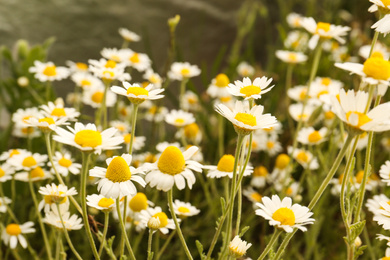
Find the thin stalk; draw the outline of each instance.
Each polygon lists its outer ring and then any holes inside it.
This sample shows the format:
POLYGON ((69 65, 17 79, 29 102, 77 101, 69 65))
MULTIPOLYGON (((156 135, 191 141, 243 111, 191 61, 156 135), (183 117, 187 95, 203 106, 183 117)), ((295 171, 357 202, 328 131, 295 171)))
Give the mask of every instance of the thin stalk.
POLYGON ((152 253, 151 249, 152 245, 152 238, 154 233, 152 229, 149 229, 148 243, 147 258, 148 260, 152 260, 153 256, 152 258, 152 253))
POLYGON ((170 242, 175 234, 176 234, 176 230, 173 230, 167 239, 164 244, 159 251, 156 257, 156 260, 159 260, 163 253, 170 243, 170 242))
POLYGON ((133 110, 131 116, 131 134, 129 150, 129 154, 132 155, 133 147, 134 137, 135 135, 136 121, 138 109, 139 104, 133 104, 133 110))
POLYGON ((46 101, 49 102, 50 100, 51 83, 50 81, 47 81, 46 86, 46 101))
POLYGON ((369 56, 370 58, 373 52, 374 48, 374 47, 377 41, 379 34, 378 30, 377 32, 376 30, 372 41, 372 42, 369 54, 369 56))
POLYGON ((119 221, 120 226, 121 230, 122 233, 121 233, 125 241, 126 247, 130 255, 130 259, 134 260, 136 259, 135 257, 132 249, 128 238, 127 235, 125 228, 124 222, 122 218, 122 215, 120 209, 120 200, 118 197, 116 200, 116 204, 119 221))
POLYGON ((218 150, 219 158, 221 158, 224 154, 224 118, 222 116, 218 116, 218 150))
MULTIPOLYGON (((17 224, 19 224, 19 222, 12 210, 10 206, 6 203, 4 203, 6 207, 8 213, 12 220, 17 224)), ((1 181, 0 184, 0 196, 4 198, 5 197, 3 192, 2 183, 1 181)))
POLYGON ((188 78, 184 77, 181 82, 180 89, 180 95, 179 99, 180 109, 184 110, 183 106, 185 90, 186 90, 186 85, 188 81, 188 78))
POLYGON ((277 228, 275 228, 274 232, 271 238, 271 239, 264 250, 258 258, 257 260, 261 260, 265 258, 275 243, 282 232, 282 230, 277 228))
POLYGON ((174 211, 173 204, 173 198, 172 189, 170 189, 167 193, 167 197, 170 211, 175 224, 176 228, 178 234, 183 248, 186 254, 188 259, 192 260, 193 258, 189 250, 183 235, 177 219, 176 215, 174 211))
POLYGON ((107 109, 106 105, 107 91, 110 85, 110 82, 112 81, 104 80, 104 84, 105 86, 103 98, 101 106, 100 110, 101 108, 103 115, 103 129, 106 129, 107 127, 107 109))
POLYGON ((109 219, 109 212, 104 211, 105 217, 104 223, 104 227, 103 232, 102 239, 98 253, 99 255, 100 258, 103 250, 104 246, 104 245, 106 241, 106 237, 108 229, 109 219))

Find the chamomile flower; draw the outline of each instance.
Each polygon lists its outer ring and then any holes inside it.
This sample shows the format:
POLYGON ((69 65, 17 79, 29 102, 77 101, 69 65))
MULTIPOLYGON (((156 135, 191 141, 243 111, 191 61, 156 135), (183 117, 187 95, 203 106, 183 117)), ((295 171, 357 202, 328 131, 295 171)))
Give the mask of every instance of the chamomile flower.
POLYGON ((165 117, 165 122, 176 127, 183 127, 190 124, 195 122, 195 118, 193 114, 182 110, 171 110, 165 117))
POLYGON ((263 150, 264 151, 271 156, 273 156, 277 154, 282 151, 283 148, 281 144, 278 140, 278 136, 276 135, 265 135, 263 134, 258 136, 258 144, 260 148, 260 150, 263 150))
POLYGON ((361 131, 372 131, 377 132, 386 131, 390 129, 390 103, 381 104, 366 113, 365 114, 365 110, 369 97, 368 93, 361 91, 356 92, 356 93, 352 90, 350 90, 346 93, 344 89, 340 89, 339 99, 335 97, 332 98, 333 112, 345 123, 350 127, 356 130, 361 131))
POLYGON ((287 22, 288 23, 290 27, 295 28, 301 28, 301 22, 304 17, 301 15, 297 13, 291 12, 293 13, 289 13, 286 18, 287 22))
POLYGON ((188 140, 193 144, 199 144, 202 138, 202 133, 200 129, 198 124, 194 123, 191 123, 178 130, 175 136, 175 137, 179 139, 183 137, 184 136, 186 140, 188 140))
POLYGON ((229 86, 230 81, 227 75, 223 73, 219 73, 214 79, 212 79, 211 83, 206 91, 209 96, 213 98, 218 98, 225 97, 230 95, 228 91, 227 90, 228 84, 229 86))
POLYGON ((56 213, 57 215, 58 210, 57 205, 57 203, 60 208, 60 212, 63 213, 67 212, 69 209, 70 201, 67 196, 63 197, 62 199, 58 199, 56 198, 53 200, 51 195, 44 195, 42 200, 41 200, 38 205, 38 209, 40 212, 43 208, 45 213, 51 212, 51 211, 56 213))
POLYGON ((48 171, 44 169, 39 166, 32 168, 29 170, 25 170, 15 174, 14 179, 15 177, 15 180, 26 182, 29 182, 30 180, 34 182, 37 181, 48 179, 53 177, 51 173, 48 171))
POLYGON ((162 83, 163 81, 160 75, 149 68, 149 69, 146 70, 143 76, 144 80, 145 79, 155 86, 155 88, 161 88, 162 83))
POLYGON ((240 258, 245 255, 247 250, 251 247, 252 244, 245 241, 241 239, 240 238, 239 236, 235 236, 233 240, 229 243, 229 254, 235 258, 240 258))
POLYGON ((4 161, 7 160, 15 155, 16 155, 27 152, 28 151, 24 149, 20 149, 19 148, 15 149, 11 149, 7 151, 5 151, 2 153, 1 153, 0 157, 0 161, 4 161))
POLYGON ((76 86, 80 87, 83 89, 89 89, 90 87, 99 86, 103 86, 103 82, 98 78, 92 75, 87 73, 83 73, 77 72, 71 76, 72 81, 76 84, 76 86))
POLYGON ((378 195, 374 195, 372 199, 368 199, 366 205, 366 206, 371 213, 375 215, 378 214, 378 210, 381 209, 381 205, 380 204, 381 202, 390 203, 390 199, 385 195, 384 194, 380 194, 378 195))
POLYGON ((61 118, 49 116, 45 117, 46 116, 41 113, 37 113, 36 115, 26 120, 27 125, 31 126, 32 127, 38 127, 41 131, 45 133, 53 131, 58 127, 56 126, 66 125, 70 123, 67 123, 68 118, 64 117, 61 118))
POLYGON ((154 206, 154 203, 148 200, 146 195, 144 193, 140 192, 139 192, 133 196, 129 199, 128 205, 131 212, 135 215, 139 213, 143 210, 145 210, 150 206, 154 206))
POLYGON ((322 129, 316 130, 312 127, 304 127, 298 132, 297 141, 305 145, 316 145, 326 141, 327 128, 325 127, 320 128, 322 129))
POLYGON ((390 20, 390 16, 388 15, 390 10, 390 5, 388 1, 386 0, 370 0, 373 4, 368 10, 371 12, 379 11, 384 14, 384 16, 374 24, 370 27, 376 30, 375 31, 382 33, 385 35, 390 32, 390 28, 388 24, 390 20))
POLYGON ((382 225, 383 229, 388 230, 390 230, 390 205, 385 201, 380 201, 379 204, 381 206, 380 210, 379 208, 376 215, 375 213, 373 220, 377 222, 379 224, 377 225, 382 225))
POLYGON ((22 234, 33 233, 35 232, 35 229, 33 228, 34 224, 33 222, 29 221, 23 224, 18 224, 12 223, 7 225, 3 230, 2 235, 1 237, 5 244, 6 245, 10 247, 12 249, 16 248, 18 242, 19 240, 19 242, 23 248, 27 248, 27 242, 25 238, 22 234))
POLYGON ((40 187, 39 191, 37 191, 41 194, 46 196, 46 195, 50 196, 50 199, 56 203, 61 203, 64 199, 66 197, 76 195, 77 193, 76 189, 72 186, 69 190, 66 185, 61 184, 57 185, 53 183, 52 184, 48 184, 44 187, 40 187))
POLYGON ((144 88, 137 84, 131 84, 125 81, 122 82, 123 86, 124 87, 115 86, 111 87, 112 92, 117 93, 115 94, 126 96, 130 101, 131 102, 135 104, 139 104, 145 101, 146 100, 155 100, 164 97, 164 95, 159 95, 165 90, 160 88, 158 89, 153 89, 153 85, 151 84, 144 88))
POLYGON ((269 224, 278 228, 282 229, 288 233, 292 233, 293 228, 297 228, 303 231, 307 231, 307 228, 303 225, 312 224, 316 221, 312 218, 310 218, 313 214, 310 209, 304 206, 297 204, 292 205, 292 200, 290 197, 286 197, 281 201, 278 195, 273 195, 271 200, 269 197, 262 197, 262 203, 255 204, 260 208, 255 211, 257 215, 261 216, 267 220, 269 220, 269 224))
MULTIPOLYGON (((377 187, 381 184, 380 179, 378 175, 374 173, 371 173, 370 176, 368 176, 366 184, 365 189, 370 191, 377 187)), ((362 183, 363 181, 364 174, 364 170, 359 170, 354 177, 354 179, 356 183, 356 188, 358 189, 362 183)))
MULTIPOLYGON (((133 141, 133 148, 134 150, 138 150, 142 149, 145 145, 146 137, 142 136, 134 136, 133 141)), ((131 133, 125 133, 124 135, 123 133, 124 143, 125 145, 127 150, 129 150, 129 148, 131 140, 131 133)))
POLYGON ((256 191, 251 187, 249 187, 245 189, 244 188, 242 192, 245 197, 250 201, 253 203, 257 203, 261 202, 262 198, 261 194, 256 191))
POLYGON ((390 186, 390 162, 388 159, 381 167, 379 172, 382 179, 381 181, 385 183, 386 183, 387 186, 390 186))
POLYGON ((254 169, 250 185, 257 188, 261 188, 265 186, 267 181, 269 178, 269 172, 267 168, 263 166, 258 166, 254 168, 254 169))
POLYGON ((255 130, 263 128, 269 128, 275 126, 277 122, 275 117, 268 114, 263 114, 264 107, 260 105, 255 105, 250 110, 248 104, 240 101, 236 101, 235 107, 231 110, 223 104, 216 105, 215 108, 216 111, 230 121, 233 125, 237 133, 240 134, 246 135, 250 133, 255 130))
POLYGON ((65 62, 66 64, 69 68, 70 72, 72 75, 76 73, 88 73, 88 65, 86 63, 80 62, 74 62, 69 60, 65 62))
POLYGON ((17 170, 25 170, 27 171, 32 169, 38 166, 44 166, 48 158, 48 156, 37 153, 31 154, 33 153, 26 151, 28 152, 21 152, 20 154, 16 155, 15 155, 7 161, 7 163, 14 167, 17 170))
POLYGON ((252 82, 249 77, 245 77, 242 82, 238 80, 233 83, 235 84, 229 84, 227 89, 229 93, 235 96, 242 97, 246 100, 253 99, 260 99, 262 94, 264 94, 270 91, 274 86, 269 87, 272 81, 272 78, 269 79, 265 77, 260 78, 260 77, 254 78, 256 79, 252 82))
POLYGON ((126 64, 124 63, 118 63, 112 60, 101 59, 99 60, 94 60, 90 59, 88 62, 90 63, 89 69, 96 77, 100 78, 104 81, 110 82, 114 80, 118 80, 122 81, 126 80, 130 80, 131 78, 130 74, 126 73, 125 70, 126 64))
POLYGON ((7 197, 0 197, 0 213, 5 213, 7 210, 7 205, 11 203, 13 201, 7 197))
POLYGON ((304 108, 302 113, 303 104, 301 103, 297 103, 295 104, 291 104, 289 107, 289 113, 292 118, 296 121, 302 120, 300 121, 305 122, 307 122, 314 111, 316 107, 315 105, 308 103, 304 108))
POLYGON ((201 71, 198 67, 197 65, 191 65, 190 63, 186 62, 174 62, 171 66, 170 70, 168 73, 168 77, 171 79, 181 81, 184 79, 186 79, 200 75, 201 71))
POLYGON ((94 195, 89 195, 86 197, 87 201, 87 205, 96 209, 100 210, 104 212, 108 212, 112 211, 115 207, 115 200, 111 198, 108 198, 100 194, 92 194, 94 195))
POLYGON ((75 121, 76 119, 80 114, 75 108, 65 108, 63 104, 64 103, 58 102, 55 104, 56 103, 50 102, 46 105, 42 105, 40 108, 42 109, 42 114, 46 117, 61 118, 65 118, 70 121, 75 121))
POLYGON ((299 102, 303 102, 305 100, 307 93, 308 87, 306 86, 301 85, 297 85, 287 90, 287 93, 288 97, 295 101, 299 102))
POLYGON ((285 39, 284 44, 285 48, 290 49, 294 51, 305 51, 307 48, 307 44, 309 40, 309 35, 305 32, 295 30, 293 31, 292 31, 287 34, 287 38, 285 39))
MULTIPOLYGON (((207 177, 212 178, 219 178, 227 176, 230 178, 233 178, 234 164, 235 160, 234 156, 229 154, 226 154, 222 156, 218 162, 217 166, 212 165, 204 166, 205 169, 208 170, 207 177)), ((243 176, 247 176, 251 175, 253 171, 253 167, 249 166, 247 166, 244 172, 243 176)), ((238 171, 241 168, 237 168, 237 173, 238 171)))
POLYGON ((53 136, 53 140, 62 143, 70 145, 75 147, 82 151, 93 151, 97 154, 100 154, 102 150, 112 150, 120 148, 119 144, 123 143, 123 136, 115 136, 117 130, 111 127, 101 132, 97 130, 96 125, 92 124, 83 125, 82 123, 76 122, 74 129, 68 126, 69 131, 61 128, 56 128, 56 134, 58 135, 53 136))
POLYGON ((116 48, 103 48, 101 52, 100 53, 102 56, 103 57, 108 60, 112 60, 118 63, 124 62, 123 56, 121 50, 119 50, 116 48))
POLYGON ((286 63, 293 64, 303 63, 307 61, 308 57, 302 53, 300 52, 296 52, 279 50, 277 51, 276 52, 276 57, 286 63))
POLYGON ((181 219, 191 216, 198 215, 200 212, 200 210, 195 207, 191 205, 191 203, 182 202, 182 201, 175 199, 175 200, 173 203, 173 209, 176 215, 178 215, 181 219))
POLYGON ((146 55, 147 54, 134 52, 133 50, 127 49, 123 49, 121 50, 121 54, 123 57, 123 62, 128 66, 135 68, 137 71, 142 72, 150 68, 151 64, 150 58, 146 55))
POLYGON ((0 183, 5 182, 11 179, 12 179, 12 175, 14 174, 15 170, 11 165, 7 163, 2 163, 4 164, 0 164, 0 183))
POLYGON ((156 207, 154 208, 149 208, 140 212, 140 225, 144 228, 148 227, 155 231, 159 230, 162 234, 168 234, 170 228, 172 230, 175 229, 175 225, 173 221, 173 219, 168 219, 168 216, 163 212, 162 211, 161 207, 156 207), (155 221, 153 221, 155 225, 152 226, 148 225, 149 222, 153 217, 155 221))
POLYGON ((146 185, 145 181, 140 175, 144 174, 143 170, 134 168, 135 167, 130 166, 133 157, 129 154, 122 154, 122 156, 116 156, 106 159, 107 168, 104 168, 95 166, 93 169, 89 170, 89 175, 93 177, 97 177, 101 179, 97 183, 99 192, 106 197, 110 197, 114 199, 120 198, 124 196, 130 195, 134 195, 137 193, 137 189, 133 182, 137 182, 139 184, 143 187, 146 185))
POLYGON ((195 111, 199 111, 201 107, 200 104, 198 95, 193 92, 189 90, 184 93, 182 101, 182 108, 186 111, 190 111, 188 110, 195 111))
MULTIPOLYGON (((104 99, 104 87, 101 85, 93 87, 87 89, 83 92, 82 101, 86 104, 91 106, 94 108, 99 108, 102 106, 104 99)), ((115 104, 117 100, 116 96, 113 92, 109 91, 107 91, 106 96, 106 107, 113 107, 115 104)))
POLYGON ((29 127, 28 123, 27 122, 28 119, 35 116, 37 114, 39 114, 39 112, 38 108, 34 107, 30 108, 24 109, 21 108, 17 109, 17 111, 16 112, 12 114, 12 120, 17 127, 29 127))
POLYGON ((51 211, 46 213, 43 222, 53 226, 58 229, 62 230, 64 225, 66 230, 68 231, 75 230, 80 230, 83 226, 82 222, 82 218, 80 218, 75 214, 74 213, 71 217, 69 211, 65 212, 61 212, 62 222, 58 212, 51 211))
POLYGON ((237 73, 242 77, 250 77, 254 75, 255 71, 254 67, 249 64, 248 62, 242 61, 242 63, 241 61, 237 67, 237 73))
POLYGON ((69 73, 69 70, 65 67, 58 67, 52 62, 48 62, 44 63, 40 61, 36 60, 34 62, 34 66, 29 68, 29 72, 34 73, 35 78, 42 82, 61 80, 68 77, 69 73))
POLYGON ((293 152, 292 157, 304 168, 309 168, 310 170, 314 170, 319 168, 318 160, 314 157, 312 153, 303 149, 296 149, 293 151, 292 152, 292 147, 289 147, 288 149, 289 153, 293 152))
POLYGON ((119 34, 123 37, 123 39, 129 42, 136 42, 140 41, 141 37, 137 34, 131 31, 126 28, 119 28, 118 30, 119 34))
POLYGON ((23 127, 16 125, 15 125, 14 129, 13 127, 12 135, 19 138, 35 138, 40 136, 41 135, 41 131, 38 131, 36 128, 28 126, 24 127, 23 127))
MULTIPOLYGON (((66 177, 70 173, 71 173, 75 175, 79 174, 81 169, 82 165, 78 163, 75 163, 74 160, 69 152, 65 152, 63 153, 56 151, 54 156, 53 158, 54 166, 58 172, 59 173, 63 176, 66 177)), ((52 167, 51 163, 49 161, 48 166, 52 167)))
POLYGON ((141 104, 147 109, 144 116, 145 116, 145 119, 149 121, 160 122, 164 120, 166 115, 168 114, 168 110, 167 108, 163 106, 159 106, 155 105, 150 101, 145 101, 145 102, 141 104))
MULTIPOLYGON (((379 52, 377 53, 381 53, 385 60, 388 60, 390 57, 390 53, 387 47, 383 44, 378 41, 377 41, 372 51, 372 53, 379 52)), ((359 55, 365 59, 368 59, 369 57, 370 52, 371 48, 371 45, 365 45, 359 48, 359 55)))
POLYGON ((173 188, 174 184, 180 191, 186 187, 186 181, 189 188, 192 189, 192 185, 195 183, 196 179, 193 171, 200 172, 202 171, 202 165, 199 163, 189 159, 199 150, 195 145, 183 152, 178 148, 174 146, 168 146, 161 154, 157 162, 147 165, 149 173, 146 175, 145 180, 152 188, 155 187, 159 190, 167 191, 173 188))

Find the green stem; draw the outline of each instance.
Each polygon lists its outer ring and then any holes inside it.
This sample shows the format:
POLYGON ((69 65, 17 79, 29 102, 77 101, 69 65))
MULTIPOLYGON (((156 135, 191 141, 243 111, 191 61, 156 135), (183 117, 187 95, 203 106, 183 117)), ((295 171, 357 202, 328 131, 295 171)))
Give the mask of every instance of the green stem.
POLYGON ((153 233, 154 233, 152 229, 149 229, 148 243, 147 258, 148 260, 152 260, 153 256, 152 258, 152 253, 151 249, 152 245, 152 241, 153 233))
POLYGON ((274 232, 269 242, 264 250, 258 258, 257 260, 261 260, 265 258, 275 243, 282 232, 282 230, 277 228, 275 228, 274 232))
POLYGON ((224 118, 222 116, 218 116, 218 150, 219 158, 221 158, 224 154, 224 118))
POLYGON ((51 82, 49 81, 47 81, 46 86, 46 102, 49 102, 50 100, 50 94, 52 86, 51 87, 51 82))
POLYGON ((185 78, 185 76, 181 82, 180 89, 180 95, 179 99, 180 109, 184 110, 183 107, 184 96, 186 88, 186 85, 188 81, 188 78, 185 78))
POLYGON ((192 260, 193 258, 189 250, 183 235, 177 219, 176 215, 174 211, 173 204, 173 198, 172 189, 170 189, 167 193, 168 202, 170 211, 175 224, 176 228, 178 234, 183 248, 186 254, 188 259, 192 260))
POLYGON ((104 247, 104 245, 106 241, 106 237, 108 229, 109 221, 109 212, 104 211, 105 217, 104 223, 104 227, 103 232, 102 239, 98 253, 99 255, 100 258, 104 247))
POLYGON ((132 155, 133 149, 133 143, 135 134, 136 122, 137 115, 138 109, 139 104, 133 104, 133 110, 131 116, 131 134, 129 150, 129 154, 132 155))
POLYGON ((372 42, 369 54, 369 56, 370 58, 373 52, 374 48, 374 47, 377 41, 379 34, 378 30, 377 32, 376 30, 372 41, 372 42))
POLYGON ((135 257, 132 249, 128 238, 127 235, 123 219, 122 220, 122 215, 120 209, 120 200, 118 197, 116 200, 116 204, 119 221, 120 226, 122 234, 122 237, 123 235, 125 241, 126 247, 130 255, 130 259, 134 260, 136 259, 135 257))
POLYGON ((106 129, 107 127, 107 109, 106 105, 107 91, 110 85, 110 81, 105 80, 104 82, 105 86, 104 92, 103 99, 102 103, 101 108, 103 115, 103 129, 106 129))
POLYGON ((159 251, 156 257, 156 260, 159 260, 164 252, 166 248, 167 248, 170 243, 170 242, 175 234, 176 234, 176 230, 173 230, 167 239, 164 244, 159 251))
MULTIPOLYGON (((16 217, 11 208, 7 203, 4 203, 6 207, 8 213, 12 220, 17 224, 19 224, 19 222, 16 217)), ((2 183, 1 181, 0 184, 0 196, 4 198, 5 197, 3 192, 2 183)))

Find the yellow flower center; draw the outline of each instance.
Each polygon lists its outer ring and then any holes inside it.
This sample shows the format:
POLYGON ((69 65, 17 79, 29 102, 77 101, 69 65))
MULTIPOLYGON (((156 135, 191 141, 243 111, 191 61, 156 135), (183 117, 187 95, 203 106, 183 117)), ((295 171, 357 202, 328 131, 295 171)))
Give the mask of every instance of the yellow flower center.
POLYGON ((321 133, 320 135, 319 131, 315 131, 311 133, 310 133, 308 137, 308 141, 311 143, 315 143, 321 140, 322 138, 321 133))
POLYGON ((253 176, 259 177, 261 176, 263 177, 268 175, 268 171, 266 167, 262 166, 258 166, 256 167, 255 168, 253 174, 253 176))
POLYGON ((323 90, 319 92, 318 91, 317 98, 318 98, 323 95, 328 94, 329 94, 329 91, 327 90, 323 90))
POLYGON ((84 79, 80 82, 81 86, 85 87, 86 86, 91 86, 92 83, 90 83, 92 82, 86 79, 84 79))
POLYGON ((245 95, 247 97, 251 97, 249 96, 260 94, 261 92, 261 88, 257 86, 251 85, 250 86, 246 86, 240 89, 240 93, 245 95))
POLYGON ((113 159, 108 166, 105 177, 109 180, 116 183, 119 182, 123 182, 127 181, 131 179, 131 175, 130 168, 127 163, 122 157, 118 156, 113 159))
POLYGON ((390 77, 390 62, 384 59, 382 55, 378 52, 376 52, 369 58, 364 62, 363 71, 368 77, 371 77, 378 80, 388 80, 390 77))
POLYGON ((230 101, 231 99, 231 97, 229 96, 225 96, 227 97, 221 97, 220 100, 222 103, 225 103, 230 101))
POLYGON ((190 72, 191 71, 187 68, 185 68, 181 69, 181 72, 180 72, 182 76, 187 77, 185 76, 189 76, 190 72))
POLYGON ((48 123, 48 125, 54 124, 55 123, 53 119, 54 118, 47 117, 46 118, 42 118, 38 120, 39 123, 44 122, 48 123))
POLYGON ((79 70, 83 70, 84 71, 88 69, 88 65, 84 63, 78 62, 77 61, 76 66, 79 70))
POLYGON ((354 111, 356 112, 351 111, 347 113, 346 116, 347 121, 349 121, 350 116, 353 114, 357 115, 358 117, 358 124, 353 126, 357 127, 360 127, 365 124, 373 120, 370 118, 365 114, 358 112, 354 111))
POLYGON ((67 197, 63 197, 61 201, 59 203, 58 200, 58 196, 56 201, 53 200, 51 195, 45 195, 44 198, 45 204, 52 204, 58 202, 56 203, 62 204, 66 202, 67 201, 67 197))
POLYGON ((152 163, 153 163, 157 160, 155 155, 153 154, 148 154, 145 159, 145 162, 152 163))
POLYGON ((112 79, 115 75, 116 74, 112 71, 105 70, 103 73, 103 77, 101 78, 108 80, 112 79))
POLYGON ((356 178, 356 182, 359 184, 361 184, 363 180, 364 172, 365 171, 362 170, 358 171, 358 172, 355 177, 356 178))
POLYGON ((186 121, 182 118, 177 118, 177 120, 176 118, 174 122, 178 124, 182 124, 186 121))
POLYGON ((114 60, 108 60, 105 65, 106 68, 115 68, 117 64, 114 60))
POLYGON ((199 132, 199 127, 196 123, 192 123, 184 127, 184 135, 188 138, 195 138, 199 132))
POLYGON ((290 186, 286 191, 286 195, 292 195, 293 191, 293 190, 290 186))
POLYGON ((327 77, 323 78, 322 77, 321 83, 322 85, 329 86, 331 83, 331 79, 327 77))
POLYGON ((164 150, 159 159, 157 165, 160 171, 165 174, 174 175, 178 174, 182 172, 185 166, 185 162, 184 157, 180 149, 174 146, 169 146, 164 150))
POLYGON ((67 159, 64 157, 62 157, 58 162, 60 166, 62 166, 67 168, 71 166, 72 165, 72 161, 68 159, 67 159))
POLYGON ((91 97, 92 101, 96 103, 100 103, 98 104, 102 103, 104 95, 104 93, 100 91, 98 91, 94 93, 91 97))
POLYGON ((75 138, 74 141, 79 145, 83 147, 92 147, 94 148, 102 144, 102 137, 100 132, 93 130, 81 130, 75 134, 75 138))
MULTIPOLYGON (((390 257, 384 257, 382 258, 380 259, 382 260, 390 260, 390 257)), ((383 1, 384 0, 382 0, 382 1, 383 1)))
POLYGON ((254 201, 259 202, 261 201, 262 197, 258 192, 253 192, 250 196, 254 201))
POLYGON ((27 157, 23 160, 22 165, 25 167, 31 167, 36 165, 37 163, 33 156, 29 156, 27 157))
POLYGON ((328 119, 333 119, 335 116, 335 114, 331 111, 327 111, 327 113, 326 111, 324 115, 326 120, 327 119, 330 120, 328 119))
POLYGON ((319 34, 320 30, 325 31, 323 32, 328 32, 330 29, 331 25, 330 23, 318 22, 317 24, 316 33, 319 34))
POLYGON ((215 79, 215 85, 220 88, 222 88, 227 87, 230 82, 229 79, 226 74, 220 73, 222 74, 218 74, 215 79))
POLYGON ((129 59, 132 63, 139 63, 140 62, 139 55, 138 53, 134 53, 129 59))
POLYGON ((300 100, 304 100, 306 97, 307 91, 308 90, 304 89, 300 92, 299 98, 300 100))
POLYGON ((297 160, 304 162, 308 162, 309 158, 306 152, 302 151, 298 153, 297 156, 297 160))
POLYGON ((275 167, 279 169, 285 169, 289 163, 290 161, 290 157, 286 154, 280 154, 276 159, 275 167))
POLYGON ((267 141, 266 146, 269 150, 270 149, 274 148, 275 144, 273 141, 267 141))
POLYGON ((148 207, 147 198, 145 194, 140 192, 139 192, 130 200, 129 205, 129 207, 135 212, 139 212, 142 210, 146 210, 148 207))
POLYGON ((256 117, 250 114, 246 113, 239 113, 241 112, 237 113, 235 117, 233 118, 240 122, 244 123, 246 125, 253 126, 257 126, 256 117))
POLYGON ((30 127, 26 127, 21 129, 22 133, 26 134, 30 134, 34 132, 34 128, 30 127))
POLYGON ((30 171, 30 178, 41 178, 45 176, 45 174, 42 168, 38 166, 39 167, 37 167, 30 171))
POLYGON ((12 156, 20 154, 20 152, 18 150, 14 149, 10 152, 9 156, 11 159, 12 156))
POLYGON ((103 198, 99 200, 98 205, 99 206, 103 208, 108 208, 115 203, 113 199, 111 198, 103 198))
POLYGON ((178 208, 178 211, 181 213, 188 213, 191 211, 186 207, 181 206, 181 207, 178 208))
POLYGON ((390 0, 381 0, 381 1, 384 5, 387 9, 387 5, 388 7, 390 4, 390 0))
POLYGON ((297 60, 297 55, 294 53, 289 53, 288 56, 288 60, 292 62, 296 62, 297 60))
POLYGON ((65 112, 64 108, 54 108, 51 113, 51 116, 63 117, 66 116, 66 112, 65 112))
POLYGON ((54 65, 50 66, 46 66, 44 70, 43 69, 43 74, 50 77, 50 76, 54 76, 57 75, 56 68, 56 66, 54 65))
POLYGON ((30 118, 32 118, 32 116, 28 115, 30 116, 26 116, 22 118, 22 121, 25 123, 27 123, 30 118))
POLYGON ((136 96, 143 95, 148 96, 149 93, 148 90, 145 89, 141 87, 129 87, 127 90, 127 95, 132 94, 136 96))
POLYGON ((160 222, 160 228, 161 228, 165 227, 168 223, 168 219, 167 215, 163 212, 160 212, 155 214, 151 217, 158 218, 160 222))
POLYGON ((4 176, 5 176, 5 172, 0 166, 0 178, 4 176))
POLYGON ((227 154, 228 155, 223 155, 221 159, 219 161, 217 165, 217 170, 223 172, 233 172, 234 164, 235 159, 233 155, 227 154))
POLYGON ((6 233, 12 236, 16 236, 20 235, 22 231, 21 230, 20 226, 17 224, 10 224, 8 225, 7 225, 6 229, 6 233))
POLYGON ((275 220, 280 222, 282 226, 283 225, 287 225, 292 226, 295 224, 295 216, 294 212, 290 209, 285 207, 286 208, 280 208, 273 213, 272 218, 275 220))
POLYGON ((131 140, 131 134, 129 133, 127 134, 126 134, 122 137, 124 137, 124 142, 127 144, 129 144, 131 140))

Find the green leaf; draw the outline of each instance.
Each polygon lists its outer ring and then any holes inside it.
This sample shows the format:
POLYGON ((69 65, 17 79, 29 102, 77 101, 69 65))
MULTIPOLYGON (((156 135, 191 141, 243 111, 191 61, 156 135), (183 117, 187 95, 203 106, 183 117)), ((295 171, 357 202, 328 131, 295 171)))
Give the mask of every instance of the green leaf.
POLYGON ((47 51, 56 40, 56 38, 55 37, 51 37, 46 40, 45 41, 42 45, 42 48, 47 51))
POLYGON ((360 235, 364 228, 366 221, 364 220, 359 222, 358 222, 351 225, 350 227, 351 235, 350 240, 350 244, 354 243, 355 239, 360 235))
POLYGON ((365 252, 363 252, 367 247, 367 245, 364 245, 358 248, 357 249, 354 256, 354 259, 359 259, 357 258, 365 252))
POLYGON ((201 258, 201 259, 205 259, 206 257, 206 256, 203 251, 204 250, 203 246, 199 240, 196 240, 196 244, 199 254, 201 258))
POLYGON ((222 196, 220 199, 222 210, 223 211, 224 211, 226 206, 226 202, 224 198, 222 196))
POLYGON ((251 226, 244 226, 246 227, 242 228, 241 232, 239 233, 239 237, 242 237, 250 227, 251 226))

